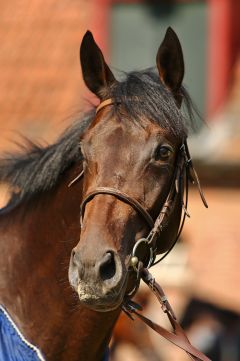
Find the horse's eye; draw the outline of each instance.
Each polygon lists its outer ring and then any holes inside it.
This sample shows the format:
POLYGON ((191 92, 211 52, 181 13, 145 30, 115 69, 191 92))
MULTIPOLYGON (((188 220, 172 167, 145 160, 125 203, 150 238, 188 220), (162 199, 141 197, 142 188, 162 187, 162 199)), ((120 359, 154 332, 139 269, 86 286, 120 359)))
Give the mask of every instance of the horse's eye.
POLYGON ((160 147, 159 145, 155 151, 154 156, 155 160, 167 160, 169 158, 173 151, 171 147, 170 146, 162 145, 160 147))

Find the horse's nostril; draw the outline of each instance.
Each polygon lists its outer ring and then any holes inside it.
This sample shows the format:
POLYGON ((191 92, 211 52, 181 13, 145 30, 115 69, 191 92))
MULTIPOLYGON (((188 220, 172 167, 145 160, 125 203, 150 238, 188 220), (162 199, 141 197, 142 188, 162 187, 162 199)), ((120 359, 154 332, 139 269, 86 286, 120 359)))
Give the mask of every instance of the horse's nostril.
POLYGON ((116 272, 116 265, 113 252, 109 251, 108 250, 104 256, 101 261, 99 268, 99 272, 100 276, 103 281, 109 280, 113 278, 116 272))

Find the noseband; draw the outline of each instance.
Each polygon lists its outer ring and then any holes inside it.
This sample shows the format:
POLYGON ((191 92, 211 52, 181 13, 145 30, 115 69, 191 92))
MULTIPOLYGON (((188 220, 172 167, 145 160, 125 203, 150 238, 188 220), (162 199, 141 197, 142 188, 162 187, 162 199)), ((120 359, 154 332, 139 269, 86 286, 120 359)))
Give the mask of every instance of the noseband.
MULTIPOLYGON (((135 244, 132 251, 132 255, 130 265, 133 269, 137 271, 140 261, 144 268, 148 268, 158 263, 165 258, 175 245, 180 236, 185 221, 186 215, 188 215, 187 209, 188 197, 188 184, 190 180, 192 183, 196 182, 204 205, 208 207, 202 191, 198 177, 193 165, 189 152, 186 140, 185 140, 180 147, 178 153, 176 167, 169 192, 158 216, 155 221, 153 219, 149 212, 139 201, 118 189, 110 187, 98 187, 86 195, 81 205, 81 223, 82 225, 86 205, 96 196, 102 194, 113 196, 132 207, 145 221, 149 227, 150 231, 147 237, 139 239, 135 244), (171 246, 163 256, 158 261, 154 262, 157 254, 157 242, 160 237, 162 231, 165 227, 170 215, 176 205, 178 196, 179 194, 184 213, 176 237, 171 246), (186 197, 184 202, 184 192, 186 197)), ((96 110, 96 114, 105 107, 112 105, 117 103, 112 99, 108 99, 99 104, 96 110)))

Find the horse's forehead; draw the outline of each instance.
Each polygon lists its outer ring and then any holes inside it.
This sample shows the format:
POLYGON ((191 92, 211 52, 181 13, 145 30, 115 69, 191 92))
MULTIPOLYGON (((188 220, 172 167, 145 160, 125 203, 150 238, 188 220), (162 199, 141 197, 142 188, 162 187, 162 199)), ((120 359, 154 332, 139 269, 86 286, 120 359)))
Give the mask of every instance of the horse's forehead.
POLYGON ((117 143, 121 142, 125 143, 131 139, 134 140, 135 144, 146 141, 150 138, 161 137, 171 139, 171 134, 167 130, 162 128, 157 124, 145 119, 141 123, 141 124, 128 118, 110 117, 111 118, 98 119, 85 135, 85 142, 98 143, 107 139, 117 143))
POLYGON ((139 138, 143 140, 148 135, 144 129, 137 126, 130 120, 113 118, 108 119, 103 119, 100 121, 86 133, 84 137, 84 141, 94 146, 101 145, 112 145, 124 143, 128 141, 133 139, 137 142, 139 138))

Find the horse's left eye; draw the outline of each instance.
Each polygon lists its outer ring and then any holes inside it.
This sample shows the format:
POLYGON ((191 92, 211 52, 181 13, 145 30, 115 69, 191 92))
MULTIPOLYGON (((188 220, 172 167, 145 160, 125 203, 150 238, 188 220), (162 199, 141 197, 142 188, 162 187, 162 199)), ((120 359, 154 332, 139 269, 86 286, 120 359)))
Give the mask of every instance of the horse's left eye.
POLYGON ((173 151, 171 147, 169 146, 163 146, 164 145, 157 147, 157 148, 154 155, 155 160, 167 160, 169 158, 173 151))

